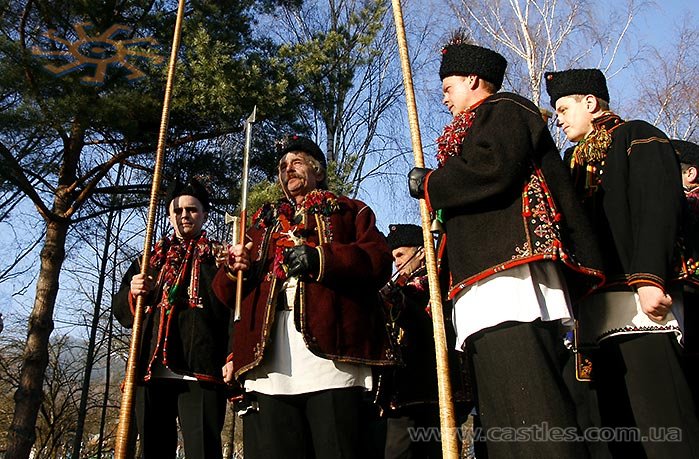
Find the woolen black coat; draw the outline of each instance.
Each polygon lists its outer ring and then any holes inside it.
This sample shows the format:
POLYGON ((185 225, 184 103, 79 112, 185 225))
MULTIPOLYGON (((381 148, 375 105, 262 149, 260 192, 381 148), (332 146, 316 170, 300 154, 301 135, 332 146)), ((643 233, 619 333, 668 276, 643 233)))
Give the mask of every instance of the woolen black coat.
MULTIPOLYGON (((211 286, 217 269, 212 258, 201 262, 199 295, 202 301, 201 306, 192 308, 185 304, 181 304, 173 308, 174 317, 169 328, 163 327, 167 332, 167 345, 168 367, 177 373, 193 376, 200 380, 223 384, 222 375, 222 368, 225 364, 229 349, 229 323, 230 309, 216 298, 211 286)), ((161 308, 153 307, 144 315, 138 369, 139 380, 151 378, 149 364, 153 358, 158 342, 158 331, 163 317, 161 308)), ((120 289, 113 297, 112 306, 115 317, 125 327, 132 327, 134 317, 132 308, 135 304, 135 298, 130 297, 130 282, 132 277, 140 272, 139 261, 135 260, 124 275, 120 289)), ((155 291, 146 301, 146 305, 155 306, 162 296, 162 286, 157 286, 155 291)), ((190 284, 187 278, 185 285, 190 284)))
MULTIPOLYGON (((684 199, 679 165, 676 155, 665 134, 647 122, 638 120, 625 122, 612 112, 595 120, 596 129, 604 128, 611 133, 611 142, 598 169, 596 179, 600 183, 593 193, 585 192, 586 171, 584 167, 572 168, 576 189, 593 224, 603 250, 605 269, 610 286, 625 283, 631 285, 655 285, 662 288, 672 275, 671 269, 677 248, 676 244, 682 213, 684 199)), ((575 146, 565 152, 564 162, 570 166, 575 146)))
POLYGON ((425 196, 431 209, 441 209, 446 231, 446 248, 452 279, 450 297, 454 297, 464 287, 510 267, 541 260, 560 260, 570 269, 565 272, 573 277, 569 283, 575 294, 587 292, 593 286, 601 282, 601 256, 589 222, 575 195, 570 178, 548 129, 537 107, 527 99, 512 93, 497 93, 489 97, 476 108, 473 122, 462 142, 461 154, 447 159, 443 166, 428 174, 425 181, 425 196))

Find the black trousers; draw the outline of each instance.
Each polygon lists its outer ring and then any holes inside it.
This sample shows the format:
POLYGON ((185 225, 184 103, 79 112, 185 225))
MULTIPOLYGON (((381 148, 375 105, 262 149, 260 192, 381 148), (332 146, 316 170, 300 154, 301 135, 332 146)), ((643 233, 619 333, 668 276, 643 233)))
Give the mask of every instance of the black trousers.
POLYGON ((403 416, 396 418, 388 418, 387 425, 385 459, 433 459, 442 457, 442 444, 438 437, 430 434, 440 428, 439 409, 436 404, 423 404, 402 410, 403 416), (411 429, 415 433, 411 436, 411 429))
POLYGON ((475 396, 481 430, 475 433, 478 459, 487 452, 488 459, 513 458, 588 458, 589 454, 583 441, 571 441, 580 431, 576 421, 575 406, 563 378, 562 369, 565 354, 559 322, 543 322, 539 320, 530 323, 508 322, 484 330, 467 339, 467 364, 471 365, 475 389, 475 396), (485 436, 485 452, 482 444, 485 436))
POLYGON ((593 355, 593 372, 602 426, 619 435, 630 428, 643 437, 636 438, 628 434, 608 443, 613 457, 656 458, 699 458, 699 423, 691 390, 681 364, 681 351, 673 333, 646 333, 607 338, 593 355))
POLYGON ((176 457, 177 441, 177 423, 178 417, 183 437, 186 459, 222 459, 221 434, 225 417, 226 399, 224 388, 208 383, 161 378, 152 380, 136 389, 136 418, 141 439, 142 459, 164 459, 176 457))
POLYGON ((287 458, 292 459, 315 458, 319 459, 352 458, 365 458, 365 445, 362 441, 362 422, 361 417, 363 388, 357 387, 332 389, 297 395, 268 395, 257 393, 250 394, 258 403, 258 411, 251 411, 243 416, 244 454, 246 459, 276 459, 287 458))

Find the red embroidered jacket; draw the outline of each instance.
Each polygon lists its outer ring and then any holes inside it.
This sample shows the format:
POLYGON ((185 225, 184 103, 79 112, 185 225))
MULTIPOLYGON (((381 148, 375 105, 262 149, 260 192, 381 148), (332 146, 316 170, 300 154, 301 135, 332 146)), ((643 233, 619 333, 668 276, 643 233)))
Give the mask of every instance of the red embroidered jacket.
MULTIPOLYGON (((307 244, 318 247, 321 255, 321 271, 316 281, 299 282, 299 299, 294 311, 296 328, 303 334, 307 347, 318 356, 332 360, 377 365, 395 364, 395 358, 389 346, 378 291, 390 278, 392 260, 389 248, 384 237, 376 227, 374 213, 365 203, 344 197, 337 197, 339 208, 328 215, 318 212, 305 212, 302 223, 307 244)), ((240 321, 234 323, 232 334, 232 359, 237 380, 247 372, 261 363, 269 343, 275 317, 276 297, 283 281, 275 275, 274 261, 281 228, 279 206, 267 205, 257 212, 246 236, 253 242, 251 269, 246 273, 240 321)), ((235 301, 235 283, 221 267, 214 280, 213 288, 218 297, 233 309, 235 301)), ((282 201, 287 208, 290 203, 282 201)))

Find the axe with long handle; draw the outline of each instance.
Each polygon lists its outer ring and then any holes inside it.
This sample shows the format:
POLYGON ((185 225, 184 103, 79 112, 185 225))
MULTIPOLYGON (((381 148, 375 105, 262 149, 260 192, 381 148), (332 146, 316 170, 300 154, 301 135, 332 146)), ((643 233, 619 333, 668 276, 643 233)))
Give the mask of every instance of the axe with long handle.
MULTIPOLYGON (((248 184, 249 161, 252 133, 252 124, 256 122, 256 105, 250 115, 246 120, 245 127, 245 143, 243 155, 243 162, 240 205, 239 212, 239 217, 230 220, 226 216, 226 223, 233 223, 233 233, 238 244, 245 245, 245 233, 247 222, 247 206, 248 184)), ((238 271, 236 275, 236 292, 234 316, 234 321, 239 321, 241 308, 243 281, 243 275, 242 271, 238 271)))

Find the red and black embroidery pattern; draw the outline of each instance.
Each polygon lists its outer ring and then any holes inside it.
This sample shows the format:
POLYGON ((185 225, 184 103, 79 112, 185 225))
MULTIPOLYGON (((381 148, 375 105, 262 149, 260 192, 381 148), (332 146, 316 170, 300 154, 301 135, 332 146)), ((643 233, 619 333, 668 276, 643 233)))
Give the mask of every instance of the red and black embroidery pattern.
POLYGON ((560 234, 558 223, 561 219, 560 213, 556 211, 555 203, 543 179, 535 168, 527 184, 525 184, 522 195, 523 208, 522 213, 528 238, 523 246, 515 249, 516 254, 512 258, 526 257, 537 254, 556 254, 561 247, 560 234))
POLYGON ((198 296, 198 282, 201 262, 207 260, 214 260, 210 242, 206 236, 206 232, 202 231, 201 235, 198 239, 182 240, 173 235, 171 237, 162 239, 156 243, 149 262, 150 268, 155 272, 160 271, 159 280, 163 286, 163 297, 160 304, 169 311, 179 299, 184 297, 181 293, 183 289, 183 284, 188 277, 191 282, 187 290, 189 307, 200 307, 201 301, 198 296))
POLYGON ((323 230, 332 233, 328 217, 340 209, 336 196, 331 191, 317 189, 308 193, 301 204, 297 206, 287 199, 282 199, 274 203, 267 203, 256 212, 252 218, 253 224, 258 228, 275 228, 272 238, 274 242, 274 258, 272 271, 277 278, 282 280, 287 278, 286 270, 283 261, 285 248, 291 247, 305 243, 312 246, 313 244, 305 242, 309 234, 305 224, 308 216, 315 215, 323 217, 326 222, 323 230))
POLYGON ((475 111, 468 109, 456 115, 450 123, 446 125, 442 134, 436 139, 438 152, 436 156, 439 166, 442 167, 447 158, 460 155, 463 140, 472 124, 475 117, 475 111))

